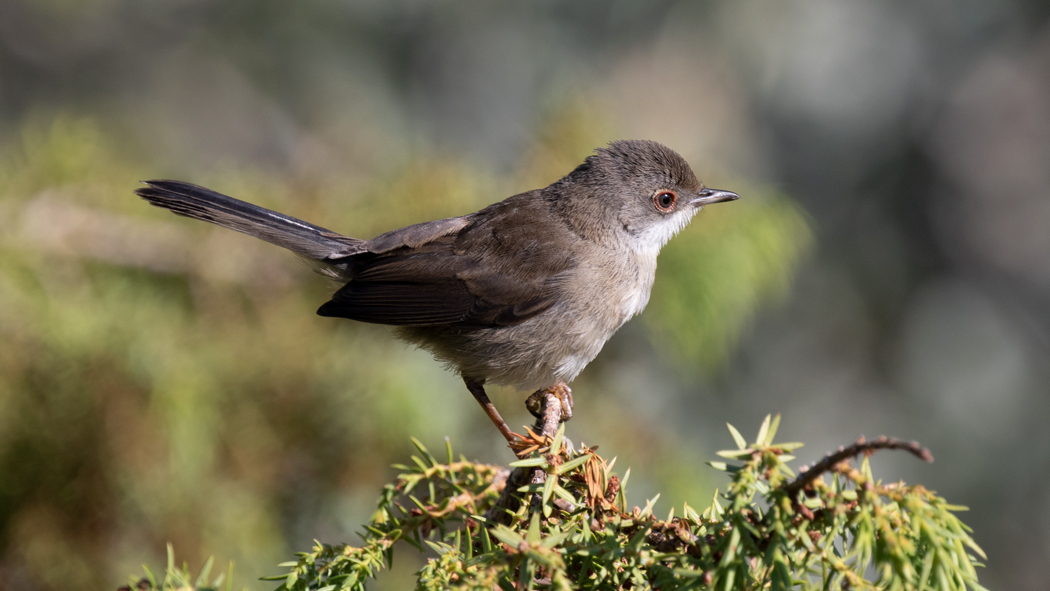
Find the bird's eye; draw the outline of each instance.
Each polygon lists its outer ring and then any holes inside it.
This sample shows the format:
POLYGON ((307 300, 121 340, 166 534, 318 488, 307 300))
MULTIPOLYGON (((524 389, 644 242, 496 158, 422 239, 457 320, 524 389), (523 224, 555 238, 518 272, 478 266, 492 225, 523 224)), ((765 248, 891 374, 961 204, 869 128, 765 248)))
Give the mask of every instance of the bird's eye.
POLYGON ((673 210, 677 201, 677 195, 672 191, 660 191, 654 195, 653 200, 654 204, 657 208, 659 210, 663 212, 669 212, 673 210))

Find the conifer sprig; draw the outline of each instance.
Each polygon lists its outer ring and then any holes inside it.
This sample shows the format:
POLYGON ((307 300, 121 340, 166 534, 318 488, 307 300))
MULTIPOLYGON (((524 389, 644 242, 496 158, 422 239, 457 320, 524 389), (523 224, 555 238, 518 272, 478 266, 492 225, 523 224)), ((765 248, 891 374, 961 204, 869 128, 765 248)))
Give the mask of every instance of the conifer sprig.
MULTIPOLYGON (((367 580, 393 564, 395 543, 402 541, 431 557, 418 573, 417 590, 552 590, 694 589, 729 590, 930 589, 949 591, 982 590, 975 571, 984 555, 955 513, 963 511, 922 486, 874 479, 868 457, 880 449, 902 449, 931 462, 933 456, 916 444, 891 439, 861 440, 830 454, 798 476, 788 465, 801 443, 775 443, 779 417, 766 417, 753 443, 728 426, 737 448, 717 452, 723 460, 708 463, 731 478, 723 493, 716 492, 709 506, 698 510, 686 504, 661 519, 654 514, 655 498, 629 510, 624 496, 630 469, 620 478, 594 448, 571 449, 564 441, 562 428, 553 437, 529 432, 531 453, 510 466, 546 472, 546 479, 517 488, 523 500, 498 521, 484 516, 496 506, 509 479, 510 469, 454 458, 450 444, 440 461, 418 441, 411 465, 395 466, 403 472, 383 489, 376 510, 362 532, 362 545, 320 543, 280 566, 288 571, 266 579, 281 582, 278 591, 364 591, 367 580)), ((208 575, 202 572, 192 588, 189 570, 175 568, 171 557, 164 582, 150 576, 138 582, 138 589, 212 589, 201 585, 208 575)))
POLYGON ((360 546, 319 544, 286 565, 289 573, 279 576, 282 591, 364 589, 365 580, 393 561, 392 546, 400 539, 433 556, 419 573, 417 589, 721 589, 980 589, 975 568, 984 555, 955 513, 961 510, 922 486, 875 480, 867 456, 880 449, 906 449, 924 458, 929 454, 915 444, 882 438, 839 449, 799 477, 788 465, 800 443, 774 443, 779 417, 766 417, 753 444, 729 426, 738 448, 717 453, 727 460, 709 463, 731 476, 725 493, 716 493, 709 507, 698 510, 686 504, 661 520, 652 512, 656 499, 628 510, 624 494, 629 472, 620 480, 592 447, 573 452, 564 443, 561 431, 514 466, 541 468, 547 472, 546 482, 520 487, 521 495, 540 495, 540 504, 521 503, 506 526, 483 518, 508 478, 506 469, 454 459, 449 447, 446 462, 440 462, 415 440, 420 453, 396 480, 385 488, 360 546))

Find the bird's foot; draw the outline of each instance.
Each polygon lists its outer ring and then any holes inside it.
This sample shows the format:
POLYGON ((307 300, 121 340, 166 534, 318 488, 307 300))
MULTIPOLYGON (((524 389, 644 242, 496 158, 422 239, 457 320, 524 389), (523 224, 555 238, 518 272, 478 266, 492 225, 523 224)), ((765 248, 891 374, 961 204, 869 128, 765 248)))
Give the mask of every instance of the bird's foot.
POLYGON ((533 416, 545 422, 549 420, 552 414, 557 414, 556 422, 565 422, 572 418, 573 400, 571 389, 563 381, 549 387, 534 392, 526 401, 526 407, 533 416))
POLYGON ((556 396, 561 404, 562 415, 561 422, 565 422, 572 418, 573 412, 574 402, 571 389, 566 383, 562 382, 552 387, 554 395, 556 396))

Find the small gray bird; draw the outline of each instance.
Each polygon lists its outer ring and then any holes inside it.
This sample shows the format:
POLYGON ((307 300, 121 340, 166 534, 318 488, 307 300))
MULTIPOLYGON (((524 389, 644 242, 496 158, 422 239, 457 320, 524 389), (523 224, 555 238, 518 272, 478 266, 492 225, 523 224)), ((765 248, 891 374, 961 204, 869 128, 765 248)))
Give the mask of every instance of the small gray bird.
POLYGON ((517 440, 486 395, 483 384, 490 383, 555 394, 562 403, 562 420, 571 417, 571 391, 567 386, 598 353, 618 328, 644 309, 648 301, 660 250, 704 205, 739 199, 735 193, 705 188, 679 154, 655 141, 617 141, 591 155, 573 171, 548 187, 515 195, 471 214, 407 226, 368 240, 353 238, 182 181, 149 180, 136 193, 154 205, 254 236, 322 264, 323 271, 347 282, 317 314, 396 326, 400 337, 427 350, 458 373, 504 437, 513 445, 517 440))

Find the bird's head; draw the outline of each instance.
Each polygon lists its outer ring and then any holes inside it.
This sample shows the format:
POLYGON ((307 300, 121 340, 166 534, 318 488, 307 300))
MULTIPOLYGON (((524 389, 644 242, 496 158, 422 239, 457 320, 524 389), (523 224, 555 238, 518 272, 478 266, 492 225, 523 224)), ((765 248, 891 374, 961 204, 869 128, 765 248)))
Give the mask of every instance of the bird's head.
POLYGON ((613 141, 608 147, 599 149, 574 171, 548 189, 556 209, 580 235, 597 241, 626 243, 639 250, 660 249, 706 205, 739 199, 735 193, 707 188, 696 177, 689 165, 678 153, 657 142, 645 140, 613 141))

